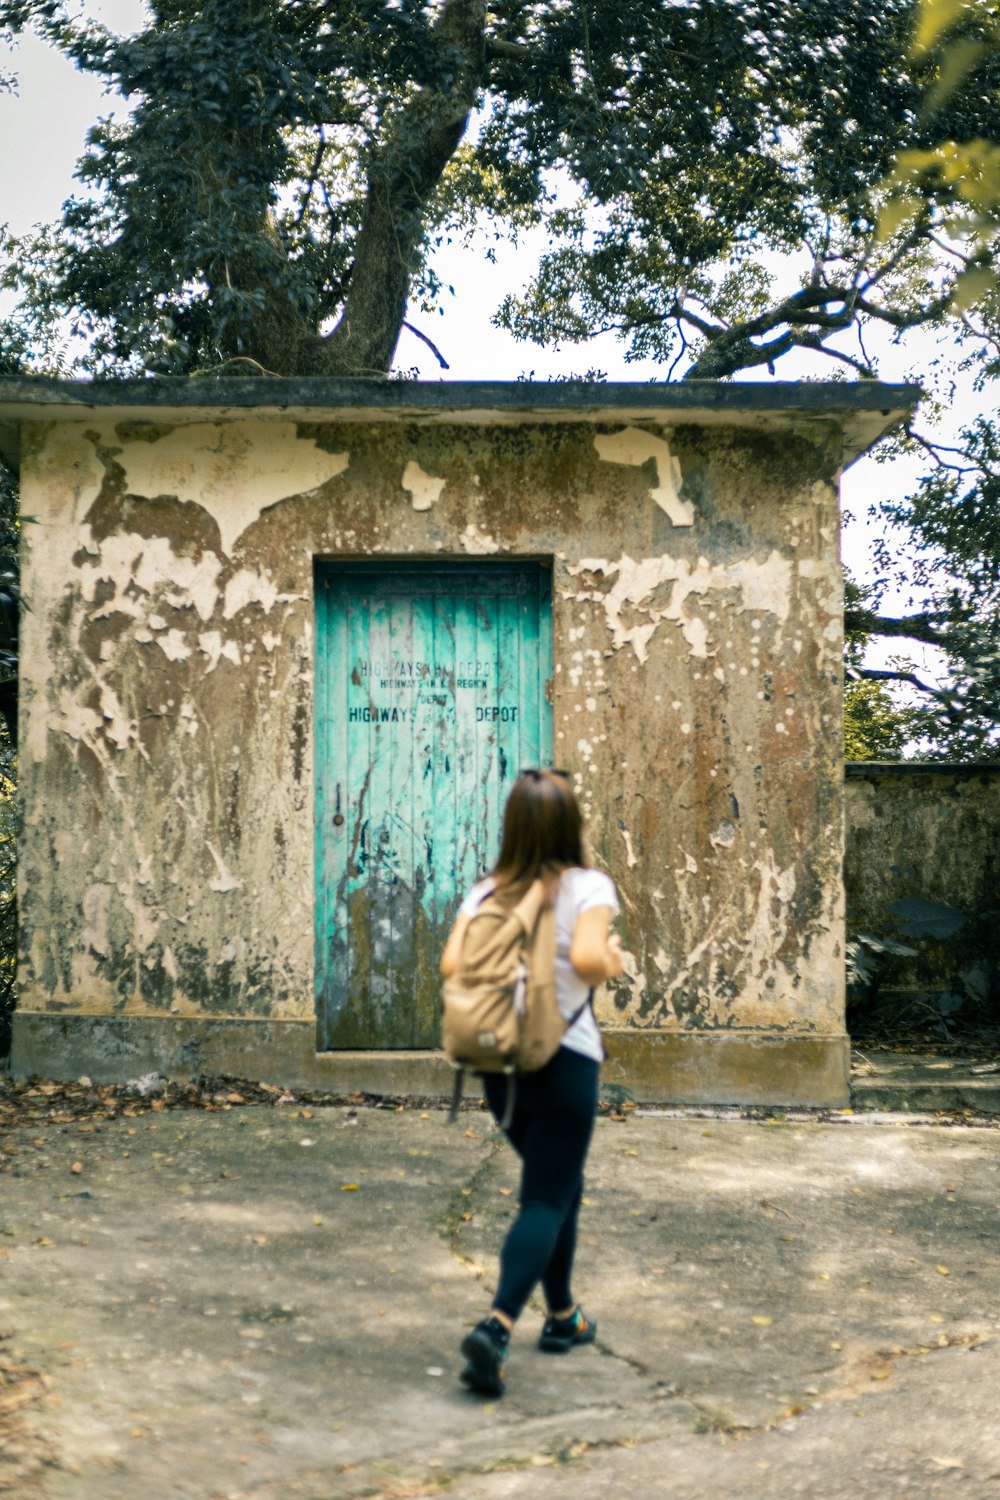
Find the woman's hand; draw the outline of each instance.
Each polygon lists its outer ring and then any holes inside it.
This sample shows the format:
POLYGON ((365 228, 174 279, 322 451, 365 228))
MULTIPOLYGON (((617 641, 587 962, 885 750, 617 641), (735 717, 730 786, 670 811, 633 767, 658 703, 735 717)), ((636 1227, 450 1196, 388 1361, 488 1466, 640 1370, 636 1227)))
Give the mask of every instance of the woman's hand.
POLYGON ((605 977, 609 979, 615 977, 623 972, 625 967, 620 935, 611 932, 608 938, 608 969, 605 977))

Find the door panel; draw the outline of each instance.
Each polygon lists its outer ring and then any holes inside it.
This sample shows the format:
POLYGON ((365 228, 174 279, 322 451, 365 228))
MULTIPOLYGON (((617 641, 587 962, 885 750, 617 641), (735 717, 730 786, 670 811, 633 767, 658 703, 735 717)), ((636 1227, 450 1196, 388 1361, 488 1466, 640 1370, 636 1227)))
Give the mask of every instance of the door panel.
POLYGON ((316 752, 317 1000, 320 1048, 424 1048, 439 1045, 439 955, 458 905, 468 888, 496 859, 503 803, 520 766, 551 763, 551 713, 544 687, 551 674, 551 585, 549 571, 536 563, 317 564, 316 752))

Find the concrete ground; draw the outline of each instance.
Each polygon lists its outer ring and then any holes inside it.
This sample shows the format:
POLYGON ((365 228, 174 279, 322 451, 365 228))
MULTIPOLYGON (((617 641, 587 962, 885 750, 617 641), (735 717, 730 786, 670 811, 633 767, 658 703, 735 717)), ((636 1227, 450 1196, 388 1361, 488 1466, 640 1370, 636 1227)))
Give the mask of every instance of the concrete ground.
POLYGON ((302 1500, 451 1494, 465 1500, 596 1500, 640 1494, 682 1500, 956 1494, 965 1500, 1000 1496, 1000 1176, 1000 1134, 995 1123, 864 1115, 759 1119, 643 1111, 598 1123, 583 1219, 577 1292, 600 1324, 598 1345, 555 1358, 535 1349, 541 1313, 529 1309, 514 1338, 505 1398, 483 1402, 458 1384, 457 1342, 488 1305, 500 1239, 515 1209, 514 1159, 483 1113, 465 1112, 451 1128, 440 1110, 306 1107, 293 1103, 15 1126, 4 1139, 12 1170, 0 1179, 0 1356, 36 1374, 6 1411, 0 1362, 0 1493, 26 1500, 302 1500))

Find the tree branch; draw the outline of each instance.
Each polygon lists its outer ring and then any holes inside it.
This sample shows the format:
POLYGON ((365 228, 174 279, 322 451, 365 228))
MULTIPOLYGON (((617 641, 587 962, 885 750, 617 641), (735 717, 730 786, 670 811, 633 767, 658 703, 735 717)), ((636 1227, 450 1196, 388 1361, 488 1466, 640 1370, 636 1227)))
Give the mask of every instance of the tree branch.
POLYGON ((403 320, 402 326, 427 345, 435 356, 441 368, 446 370, 450 368, 449 364, 431 339, 407 320, 403 320))
POLYGON ((904 429, 906 436, 915 442, 934 458, 939 467, 949 469, 958 474, 964 474, 975 471, 979 466, 974 463, 961 464, 951 463, 940 456, 944 453, 953 453, 966 458, 970 457, 965 449, 942 444, 936 443, 918 433, 908 425, 904 429))
MULTIPOLYGON (((860 275, 864 256, 858 264, 857 279, 857 289, 859 296, 863 296, 872 288, 893 272, 906 257, 921 241, 923 232, 918 223, 894 250, 892 254, 865 278, 860 275)), ((869 251, 879 248, 877 241, 874 246, 869 242, 869 251)))
POLYGON ((824 345, 821 336, 804 332, 793 336, 793 341, 796 346, 815 350, 833 359, 841 361, 853 369, 864 379, 874 379, 875 377, 870 363, 865 360, 860 360, 844 352, 828 348, 824 345))
POLYGON ((860 294, 856 297, 858 311, 898 329, 903 330, 918 326, 931 321, 947 310, 951 302, 951 294, 948 293, 921 307, 904 312, 899 312, 886 307, 877 307, 860 294))
MULTIPOLYGON (((320 126, 318 142, 310 168, 308 181, 303 195, 299 212, 296 222, 296 228, 300 227, 308 210, 328 145, 323 128, 320 126)), ((324 195, 328 200, 328 196, 324 190, 324 195)))
POLYGON ((539 60, 530 48, 523 44, 493 37, 486 37, 485 42, 485 48, 487 57, 494 59, 520 62, 529 65, 539 60))
POLYGON ((929 697, 933 697, 951 718, 960 718, 963 713, 963 705, 956 699, 931 682, 924 682, 916 673, 871 666, 850 667, 848 675, 855 679, 861 678, 868 682, 907 682, 929 697))
POLYGON ((844 621, 845 631, 849 634, 876 635, 889 638, 903 638, 946 649, 949 643, 947 631, 940 628, 941 623, 954 618, 946 614, 926 612, 904 617, 886 617, 866 609, 850 608, 845 610, 844 621))
POLYGON ((973 265, 973 258, 965 254, 954 247, 949 245, 934 234, 928 234, 927 238, 929 242, 933 244, 944 253, 954 257, 967 267, 973 265))
POLYGON ((440 50, 440 84, 428 84, 407 100, 391 127, 386 142, 375 155, 369 171, 363 219, 354 244, 354 266, 340 321, 329 335, 314 340, 298 362, 300 372, 321 374, 384 373, 389 369, 404 317, 409 287, 423 233, 426 206, 464 134, 484 76, 486 51, 484 35, 486 0, 446 0, 431 31, 440 50))
POLYGON ((812 348, 848 364, 863 374, 870 375, 870 370, 852 357, 825 347, 821 333, 811 330, 825 330, 828 335, 850 327, 855 318, 856 292, 850 287, 810 284, 756 317, 728 326, 713 325, 692 313, 690 308, 681 304, 671 313, 676 319, 689 321, 705 338, 708 346, 683 378, 721 378, 743 369, 761 365, 773 366, 773 362, 796 346, 812 348), (788 330, 769 343, 760 345, 750 341, 782 327, 788 330), (843 304, 837 312, 823 311, 831 303, 843 304))
MULTIPOLYGON (((764 345, 754 345, 744 333, 744 325, 737 325, 731 330, 713 330, 707 335, 708 345, 685 375, 683 379, 718 379, 736 373, 740 370, 761 365, 769 366, 795 345, 790 331, 764 345)), ((687 313, 681 313, 688 321, 695 322, 687 313)))
POLYGON ((677 368, 682 362, 684 358, 688 353, 689 347, 685 332, 682 324, 678 323, 677 330, 680 343, 680 348, 676 356, 672 362, 667 373, 667 382, 671 381, 677 368))
POLYGON ((963 312, 960 319, 963 326, 973 337, 990 345, 1000 357, 1000 336, 988 328, 980 328, 976 326, 968 312, 963 312))

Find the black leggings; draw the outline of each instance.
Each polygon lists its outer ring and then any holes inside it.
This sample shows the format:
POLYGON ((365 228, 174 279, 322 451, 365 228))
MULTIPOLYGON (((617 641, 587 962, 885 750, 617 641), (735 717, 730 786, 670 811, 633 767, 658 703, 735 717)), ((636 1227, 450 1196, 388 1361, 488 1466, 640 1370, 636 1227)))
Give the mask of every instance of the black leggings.
MULTIPOLYGON (((507 1235, 500 1256, 500 1282, 493 1306, 515 1321, 540 1280, 549 1311, 560 1311, 572 1305, 571 1279, 585 1164, 597 1108, 599 1063, 563 1046, 542 1070, 516 1078, 516 1103, 507 1137, 522 1160, 520 1211, 507 1235)), ((502 1118, 506 1102, 507 1079, 502 1075, 484 1075, 485 1097, 495 1118, 502 1118)))

